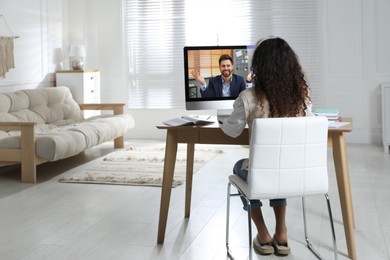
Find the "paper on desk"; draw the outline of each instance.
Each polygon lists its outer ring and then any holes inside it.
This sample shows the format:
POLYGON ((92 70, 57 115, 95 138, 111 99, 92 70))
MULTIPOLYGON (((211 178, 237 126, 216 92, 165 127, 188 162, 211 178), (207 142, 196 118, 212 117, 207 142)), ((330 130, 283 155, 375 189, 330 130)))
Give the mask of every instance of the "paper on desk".
POLYGON ((345 122, 333 121, 329 120, 328 123, 328 127, 331 128, 337 128, 350 124, 350 122, 345 122))

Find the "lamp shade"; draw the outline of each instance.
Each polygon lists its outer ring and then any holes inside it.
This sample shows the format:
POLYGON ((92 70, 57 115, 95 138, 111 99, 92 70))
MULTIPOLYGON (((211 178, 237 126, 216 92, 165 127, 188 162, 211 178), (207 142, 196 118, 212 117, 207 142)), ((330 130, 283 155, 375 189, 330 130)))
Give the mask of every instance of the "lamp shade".
POLYGON ((85 49, 83 45, 71 45, 69 55, 71 57, 85 57, 85 49))

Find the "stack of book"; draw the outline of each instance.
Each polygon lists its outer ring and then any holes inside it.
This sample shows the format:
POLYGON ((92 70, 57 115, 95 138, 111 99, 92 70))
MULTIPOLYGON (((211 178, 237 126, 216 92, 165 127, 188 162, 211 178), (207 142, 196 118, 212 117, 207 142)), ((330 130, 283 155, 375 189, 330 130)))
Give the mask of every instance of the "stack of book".
POLYGON ((340 113, 338 109, 325 109, 319 108, 314 111, 314 113, 315 115, 320 116, 325 116, 330 120, 338 121, 340 118, 340 113))

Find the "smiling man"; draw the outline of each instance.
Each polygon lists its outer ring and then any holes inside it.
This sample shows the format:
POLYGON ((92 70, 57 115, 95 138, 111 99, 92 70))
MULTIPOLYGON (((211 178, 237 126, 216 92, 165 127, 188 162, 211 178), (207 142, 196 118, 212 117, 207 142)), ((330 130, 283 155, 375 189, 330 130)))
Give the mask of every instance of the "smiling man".
POLYGON ((202 97, 237 97, 240 92, 246 89, 246 85, 244 80, 241 76, 234 74, 234 68, 233 59, 228 54, 222 54, 219 59, 219 67, 221 74, 217 76, 210 78, 207 85, 206 82, 200 75, 199 70, 194 70, 191 72, 196 81, 200 84, 200 92, 202 97))

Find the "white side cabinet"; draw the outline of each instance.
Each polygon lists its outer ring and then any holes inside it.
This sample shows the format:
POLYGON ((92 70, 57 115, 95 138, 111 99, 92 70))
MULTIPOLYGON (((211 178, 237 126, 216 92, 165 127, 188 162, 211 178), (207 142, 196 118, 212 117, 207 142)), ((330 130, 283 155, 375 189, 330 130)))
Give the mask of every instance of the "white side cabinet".
MULTIPOLYGON (((65 86, 69 87, 74 99, 79 103, 100 103, 100 70, 96 69, 91 70, 62 70, 56 72, 56 86, 65 86)), ((100 114, 100 111, 85 111, 83 116, 88 117, 100 114)))
POLYGON ((71 91, 74 99, 79 103, 100 103, 100 70, 63 70, 56 72, 56 86, 67 86, 71 91))
POLYGON ((390 83, 383 83, 381 84, 382 104, 382 137, 384 149, 385 153, 389 153, 390 139, 390 83))

